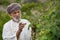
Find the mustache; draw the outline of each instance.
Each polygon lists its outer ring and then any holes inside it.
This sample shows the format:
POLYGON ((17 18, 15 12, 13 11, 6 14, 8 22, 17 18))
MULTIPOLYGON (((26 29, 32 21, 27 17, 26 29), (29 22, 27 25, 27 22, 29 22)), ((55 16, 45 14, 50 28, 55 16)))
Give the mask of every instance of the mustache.
POLYGON ((17 19, 22 18, 19 16, 14 17, 17 19))

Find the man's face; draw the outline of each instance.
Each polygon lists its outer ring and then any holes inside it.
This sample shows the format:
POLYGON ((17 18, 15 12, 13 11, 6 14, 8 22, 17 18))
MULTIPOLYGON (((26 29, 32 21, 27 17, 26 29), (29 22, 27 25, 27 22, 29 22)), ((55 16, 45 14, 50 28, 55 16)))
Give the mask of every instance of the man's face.
POLYGON ((15 11, 10 14, 11 18, 15 21, 19 21, 21 17, 21 11, 19 10, 17 10, 15 11))

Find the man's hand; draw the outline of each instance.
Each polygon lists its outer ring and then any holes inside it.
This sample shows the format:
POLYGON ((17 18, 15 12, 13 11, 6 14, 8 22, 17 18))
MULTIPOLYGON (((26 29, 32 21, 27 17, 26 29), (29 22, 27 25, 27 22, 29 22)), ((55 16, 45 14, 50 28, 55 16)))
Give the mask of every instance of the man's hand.
POLYGON ((19 28, 16 34, 17 38, 17 40, 18 40, 22 31, 22 30, 26 24, 27 23, 22 24, 21 22, 19 25, 19 28))
POLYGON ((26 24, 27 23, 20 23, 19 26, 19 30, 22 31, 22 30, 26 24))

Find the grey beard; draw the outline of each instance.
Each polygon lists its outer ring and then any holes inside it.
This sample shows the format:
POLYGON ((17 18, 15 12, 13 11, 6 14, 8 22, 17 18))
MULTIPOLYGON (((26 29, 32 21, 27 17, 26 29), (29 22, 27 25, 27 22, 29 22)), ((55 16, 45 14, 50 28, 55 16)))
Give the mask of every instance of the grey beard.
POLYGON ((21 18, 18 19, 14 18, 13 17, 13 21, 18 22, 19 22, 21 18))

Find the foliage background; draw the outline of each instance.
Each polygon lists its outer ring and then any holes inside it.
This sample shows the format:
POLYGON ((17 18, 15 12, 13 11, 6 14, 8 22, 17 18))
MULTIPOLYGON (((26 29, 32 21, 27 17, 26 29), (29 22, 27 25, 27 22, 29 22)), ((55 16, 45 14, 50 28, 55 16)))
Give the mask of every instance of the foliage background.
MULTIPOLYGON (((22 9, 21 10, 22 10, 22 18, 25 18, 31 22, 31 25, 33 25, 34 27, 36 27, 36 37, 35 40, 60 40, 60 0, 33 0, 33 1, 31 0, 30 2, 29 0, 25 0, 25 1, 23 0, 23 1, 22 0, 15 0, 13 2, 15 2, 18 3, 22 5, 22 9), (21 2, 22 1, 22 2, 21 2)), ((5 23, 11 19, 8 15, 8 13, 6 12, 6 7, 7 7, 7 5, 9 5, 10 3, 12 3, 12 2, 10 2, 10 0, 2 0, 2 1, 0 1, 0 5, 1 5, 0 7, 3 6, 4 8, 3 10, 0 10, 0 40, 2 40, 2 29, 3 29, 4 22, 5 23), (4 10, 5 9, 5 10, 4 10)))

